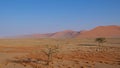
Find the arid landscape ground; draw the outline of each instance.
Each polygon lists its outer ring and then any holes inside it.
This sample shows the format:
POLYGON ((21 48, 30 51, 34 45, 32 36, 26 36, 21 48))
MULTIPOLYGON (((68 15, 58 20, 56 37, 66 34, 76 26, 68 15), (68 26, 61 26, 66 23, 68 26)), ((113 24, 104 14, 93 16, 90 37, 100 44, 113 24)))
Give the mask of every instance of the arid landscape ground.
POLYGON ((120 68, 120 0, 0 0, 0 68, 120 68))
POLYGON ((53 39, 45 38, 41 39, 33 38, 23 38, 21 39, 0 39, 0 68, 120 68, 120 38, 106 38, 106 42, 101 46, 99 47, 97 43, 96 41, 95 43, 95 38, 87 39, 88 38, 80 39, 73 39, 75 38, 69 39, 53 39), (51 55, 51 59, 52 60, 48 61, 48 56, 49 55, 45 54, 50 52, 50 49, 54 48, 56 45, 57 47, 54 53, 53 51, 51 55), (49 64, 46 63, 49 62, 49 64))

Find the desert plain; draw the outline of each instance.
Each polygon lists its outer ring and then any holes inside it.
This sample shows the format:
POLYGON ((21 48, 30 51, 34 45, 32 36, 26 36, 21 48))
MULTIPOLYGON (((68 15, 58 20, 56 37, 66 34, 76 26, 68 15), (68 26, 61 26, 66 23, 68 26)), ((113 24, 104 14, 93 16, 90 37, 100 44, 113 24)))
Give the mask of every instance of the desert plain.
POLYGON ((59 39, 41 38, 25 38, 17 39, 19 38, 15 38, 13 39, 0 39, 0 68, 120 68, 120 38, 106 38, 106 42, 102 43, 104 44, 100 46, 99 47, 97 42, 95 42, 95 38, 84 38, 79 39, 75 38, 69 39, 59 39), (50 52, 50 48, 51 49, 54 48, 52 49, 56 51, 50 52), (50 60, 48 58, 48 53, 50 53, 50 60), (54 47, 57 46, 57 48, 54 47))

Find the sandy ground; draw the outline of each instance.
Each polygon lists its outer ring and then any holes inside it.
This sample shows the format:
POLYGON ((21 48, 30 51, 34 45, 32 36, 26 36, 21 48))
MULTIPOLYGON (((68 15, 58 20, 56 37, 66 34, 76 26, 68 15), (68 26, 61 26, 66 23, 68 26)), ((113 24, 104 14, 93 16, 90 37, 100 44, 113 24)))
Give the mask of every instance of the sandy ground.
POLYGON ((99 47, 94 44, 87 44, 83 42, 84 43, 76 44, 74 43, 72 44, 67 41, 68 42, 63 45, 65 46, 59 46, 58 52, 54 53, 52 56, 52 60, 49 65, 46 65, 46 62, 47 56, 41 51, 46 49, 46 46, 15 46, 4 46, 0 45, 0 68, 120 68, 120 48, 119 44, 118 44, 114 46, 114 44, 108 45, 108 43, 104 44, 104 46, 99 47))

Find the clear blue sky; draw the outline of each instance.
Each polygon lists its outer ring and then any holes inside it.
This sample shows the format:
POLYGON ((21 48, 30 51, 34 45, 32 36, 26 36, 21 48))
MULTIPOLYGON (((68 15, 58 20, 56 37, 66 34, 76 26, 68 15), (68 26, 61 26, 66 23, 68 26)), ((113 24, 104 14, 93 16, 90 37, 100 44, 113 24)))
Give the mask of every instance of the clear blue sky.
POLYGON ((104 25, 120 25, 120 0, 0 0, 0 36, 10 36, 26 34, 41 33, 46 33, 59 31, 66 30, 77 30, 77 31, 81 30, 95 28, 93 27, 104 25))

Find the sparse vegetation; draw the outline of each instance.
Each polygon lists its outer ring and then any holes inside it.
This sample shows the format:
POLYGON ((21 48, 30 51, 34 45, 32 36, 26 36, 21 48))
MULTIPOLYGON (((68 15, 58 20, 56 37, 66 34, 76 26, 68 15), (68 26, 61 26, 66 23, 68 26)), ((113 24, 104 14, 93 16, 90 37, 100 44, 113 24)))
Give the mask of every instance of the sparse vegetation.
POLYGON ((98 44, 98 46, 104 45, 102 44, 107 41, 106 40, 106 39, 101 37, 100 38, 96 38, 95 40, 98 44))
MULTIPOLYGON (((6 65, 1 65, 1 68, 14 68, 14 63, 16 64, 15 67, 22 68, 71 68, 79 68, 83 66, 86 66, 84 67, 89 68, 96 67, 96 64, 99 63, 102 65, 103 64, 111 65, 111 61, 113 64, 114 68, 120 68, 115 66, 118 65, 119 67, 119 60, 120 54, 119 56, 120 48, 118 47, 113 47, 115 46, 119 46, 119 39, 107 39, 107 41, 106 45, 107 46, 101 47, 101 48, 105 49, 105 47, 110 50, 107 51, 96 51, 96 48, 100 48, 100 47, 96 46, 89 46, 97 43, 93 41, 96 39, 22 39, 20 40, 12 40, 6 41, 8 40, 2 40, 0 41, 1 43, 0 52, 5 54, 1 54, 2 57, 4 61, 5 61, 4 59, 7 59, 12 60, 6 65), (83 44, 89 44, 88 46, 84 45, 79 45, 80 43, 83 44), (2 46, 3 45, 7 45, 5 44, 9 43, 12 45, 2 46), (113 42, 112 46, 111 48, 111 42, 112 44, 113 42), (110 43, 110 47, 109 45, 108 43, 110 43), (102 61, 103 63, 99 62, 102 61), (16 41, 15 42, 15 43, 12 42, 16 41), (22 46, 20 45, 23 44, 22 46), (60 45, 55 45, 58 44, 60 45), (9 57, 10 55, 10 59, 9 57), (92 64, 93 66, 91 66, 92 64), (46 45, 48 46, 45 46, 46 45), (3 57, 4 56, 6 57, 3 57), (108 63, 105 63, 106 62, 108 63), (94 62, 94 65, 93 64, 94 62)), ((102 45, 101 42, 100 45, 102 45)), ((103 66, 104 68, 104 65, 103 66)))
POLYGON ((47 57, 47 61, 46 65, 49 65, 50 61, 51 63, 53 59, 53 54, 58 52, 59 46, 58 45, 52 46, 47 45, 45 50, 42 50, 42 51, 47 57))

